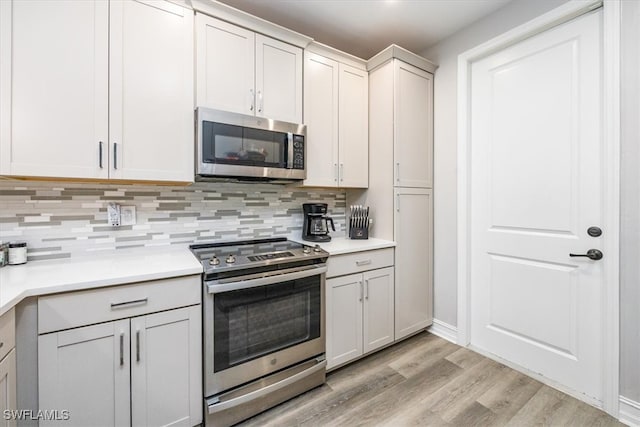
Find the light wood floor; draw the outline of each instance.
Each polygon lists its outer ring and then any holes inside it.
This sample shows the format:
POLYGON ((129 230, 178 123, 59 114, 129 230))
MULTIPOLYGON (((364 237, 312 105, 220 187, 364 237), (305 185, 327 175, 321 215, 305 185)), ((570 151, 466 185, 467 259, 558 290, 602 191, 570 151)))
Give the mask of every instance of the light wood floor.
POLYGON ((623 426, 619 422, 605 413, 501 364, 428 333, 424 332, 399 344, 328 374, 326 384, 256 416, 241 424, 246 426, 476 426, 623 426))

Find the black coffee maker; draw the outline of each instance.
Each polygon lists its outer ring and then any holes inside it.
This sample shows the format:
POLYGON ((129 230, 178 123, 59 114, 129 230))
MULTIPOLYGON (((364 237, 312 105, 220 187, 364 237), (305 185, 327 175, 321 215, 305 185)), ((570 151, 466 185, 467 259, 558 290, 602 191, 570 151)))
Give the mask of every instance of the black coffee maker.
POLYGON ((305 203, 303 206, 304 217, 302 238, 306 241, 319 242, 326 242, 331 240, 331 236, 329 234, 328 224, 330 223, 333 231, 335 231, 335 226, 332 218, 327 216, 327 204, 323 203, 305 203))

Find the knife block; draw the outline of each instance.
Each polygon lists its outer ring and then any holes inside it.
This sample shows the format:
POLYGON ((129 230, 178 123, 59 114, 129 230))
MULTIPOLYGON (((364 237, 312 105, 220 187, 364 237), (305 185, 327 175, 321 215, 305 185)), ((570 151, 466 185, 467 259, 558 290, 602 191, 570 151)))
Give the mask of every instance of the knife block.
POLYGON ((351 219, 350 221, 349 232, 349 238, 352 239, 358 240, 359 239, 368 239, 369 229, 369 227, 367 223, 366 226, 362 227, 357 227, 353 226, 352 221, 351 219))

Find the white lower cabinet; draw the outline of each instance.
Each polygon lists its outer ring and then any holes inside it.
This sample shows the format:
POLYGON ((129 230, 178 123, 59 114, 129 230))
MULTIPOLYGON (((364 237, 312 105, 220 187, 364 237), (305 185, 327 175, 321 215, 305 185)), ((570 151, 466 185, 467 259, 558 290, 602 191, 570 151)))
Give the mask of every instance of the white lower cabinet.
MULTIPOLYGON (((148 288, 148 297, 113 303, 123 290, 118 287, 96 290, 102 294, 106 312, 110 305, 112 313, 124 313, 125 318, 42 334, 43 326, 39 324, 38 355, 39 410, 57 411, 57 420, 39 422, 41 426, 57 425, 72 426, 192 426, 202 423, 201 308, 199 304, 157 312, 148 313, 155 300, 162 299, 162 293, 170 294, 173 287, 181 283, 191 305, 198 294, 199 276, 154 281, 155 288, 148 288)), ((70 324, 75 324, 82 313, 57 310, 76 298, 86 298, 91 291, 41 297, 39 323, 53 324, 55 316, 67 318, 70 324)), ((94 306, 97 320, 102 314, 94 306)), ((144 289, 145 283, 123 287, 140 286, 144 289)))
POLYGON ((396 275, 395 298, 395 338, 400 339, 419 331, 432 324, 433 319, 432 302, 432 249, 433 245, 432 198, 432 190, 420 188, 395 188, 396 208, 394 226, 394 233, 396 241, 395 257, 396 275))
POLYGON ((354 274, 327 279, 327 346, 326 353, 328 370, 348 362, 394 341, 394 273, 393 266, 354 274))
POLYGON ((11 427, 16 425, 16 421, 11 419, 7 419, 6 415, 6 411, 17 410, 16 387, 16 352, 13 348, 0 362, 0 426, 5 427, 11 427))

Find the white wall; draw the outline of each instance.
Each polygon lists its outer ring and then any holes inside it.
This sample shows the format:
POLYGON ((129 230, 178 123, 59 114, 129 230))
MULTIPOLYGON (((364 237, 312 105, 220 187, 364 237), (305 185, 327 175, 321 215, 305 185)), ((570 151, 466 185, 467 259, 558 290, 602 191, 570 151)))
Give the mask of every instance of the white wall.
POLYGON ((622 42, 621 51, 622 67, 621 84, 622 88, 621 105, 621 231, 620 241, 621 245, 620 275, 621 283, 620 295, 621 299, 621 361, 620 394, 636 402, 640 402, 640 265, 640 192, 640 34, 640 1, 622 1, 622 42))
POLYGON ((434 92, 434 157, 435 161, 434 180, 434 317, 439 320, 455 326, 457 322, 457 316, 456 227, 457 213, 456 209, 457 163, 456 153, 457 105, 456 101, 457 91, 457 58, 459 54, 491 39, 564 3, 566 0, 515 0, 494 13, 478 21, 427 50, 421 54, 439 65, 435 75, 434 92))

